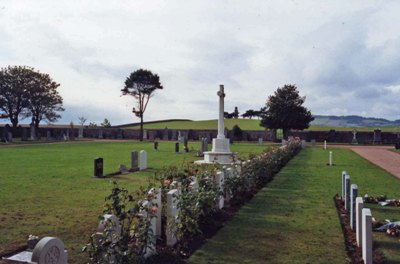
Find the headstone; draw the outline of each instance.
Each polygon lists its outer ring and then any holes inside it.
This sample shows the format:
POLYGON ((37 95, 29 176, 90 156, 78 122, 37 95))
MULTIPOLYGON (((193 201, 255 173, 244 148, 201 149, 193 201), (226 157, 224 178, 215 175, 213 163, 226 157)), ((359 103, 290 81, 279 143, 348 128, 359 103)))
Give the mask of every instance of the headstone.
POLYGON ((224 172, 218 171, 215 178, 215 181, 221 193, 221 194, 218 201, 218 208, 221 209, 224 207, 224 198, 223 193, 224 179, 225 177, 224 172))
POLYGON ((198 192, 199 188, 199 185, 197 180, 196 178, 192 180, 189 185, 189 189, 193 192, 198 192))
POLYGON ((63 132, 62 136, 63 134, 63 140, 66 141, 67 141, 67 138, 66 133, 63 132))
POLYGON ((357 244, 360 248, 362 241, 362 216, 363 202, 363 198, 361 197, 357 197, 356 200, 356 234, 357 244))
POLYGON ((169 133, 168 128, 165 128, 163 132, 163 140, 169 140, 169 133))
POLYGON ((153 187, 148 193, 151 199, 151 206, 157 208, 156 212, 155 212, 156 226, 154 234, 155 235, 159 237, 161 237, 162 233, 162 205, 161 196, 162 192, 160 187, 157 192, 153 187))
POLYGON ((316 140, 315 139, 311 139, 311 144, 313 148, 316 147, 316 140))
POLYGON ((154 142, 154 149, 155 151, 159 151, 158 146, 159 146, 159 142, 155 141, 154 142))
POLYGON ((134 171, 138 171, 139 169, 139 159, 138 152, 136 151, 132 151, 131 154, 131 170, 134 171))
POLYGON ((179 142, 176 142, 175 145, 175 153, 179 153, 179 142))
POLYGON ((36 140, 36 128, 34 124, 32 122, 30 125, 30 140, 36 140))
POLYGON ((117 131, 117 139, 123 139, 123 130, 119 128, 117 131))
POLYGON ((358 142, 356 137, 357 133, 357 130, 355 129, 353 129, 352 134, 353 134, 353 138, 351 144, 355 144, 354 145, 358 144, 358 142))
POLYGON ((349 213, 350 207, 350 177, 351 176, 347 175, 345 177, 345 208, 349 213))
POLYGON ((22 136, 21 140, 23 141, 27 141, 28 139, 28 129, 24 127, 22 129, 22 136))
POLYGON ((103 130, 99 130, 98 138, 101 139, 103 139, 103 130))
POLYGON ((122 232, 122 228, 118 218, 115 215, 111 214, 105 214, 102 219, 101 219, 97 229, 97 234, 99 239, 100 238, 105 239, 111 243, 116 243, 120 239, 122 232))
POLYGON ((372 255, 373 250, 372 246, 373 246, 372 224, 372 216, 371 211, 369 208, 366 208, 362 209, 362 257, 363 259, 365 264, 372 264, 373 262, 373 253, 372 255))
POLYGON ((329 166, 332 166, 333 165, 332 152, 333 151, 329 151, 329 166))
POLYGON ((381 136, 381 130, 379 129, 375 129, 374 132, 373 140, 373 144, 380 144, 382 143, 381 136))
POLYGON ((99 157, 94 159, 94 176, 97 177, 103 177, 103 158, 102 158, 99 157))
POLYGON ((83 129, 81 126, 78 131, 78 138, 83 138, 83 129))
POLYGON ((144 170, 147 169, 147 152, 145 150, 141 150, 140 153, 140 161, 139 168, 140 170, 144 170))
POLYGON ((184 138, 184 152, 187 152, 185 153, 189 152, 188 143, 188 139, 186 138, 184 138))
POLYGON ((11 143, 13 141, 13 137, 12 132, 8 132, 7 135, 7 141, 11 143))
MULTIPOLYGON (((232 168, 227 168, 225 172, 225 175, 224 175, 226 179, 229 179, 233 177, 233 173, 232 168)), ((226 190, 224 192, 225 200, 227 200, 229 202, 231 199, 232 198, 230 193, 226 190)))
POLYGON ((345 172, 347 171, 342 171, 342 193, 341 198, 343 202, 345 198, 345 177, 347 173, 345 172))
POLYGON ((119 171, 121 174, 125 174, 124 175, 129 173, 127 167, 125 165, 121 164, 119 166, 119 171))
POLYGON ((356 225, 356 198, 358 195, 358 188, 357 184, 351 184, 350 201, 350 225, 352 230, 355 231, 356 225))
POLYGON ((261 145, 263 144, 263 138, 258 138, 258 144, 261 145))
POLYGON ((328 149, 327 148, 327 143, 325 139, 324 141, 324 150, 328 149))
POLYGON ((144 219, 149 222, 148 231, 151 235, 146 241, 146 245, 144 257, 147 258, 157 253, 156 248, 156 243, 157 239, 155 235, 157 230, 157 219, 155 215, 154 215, 152 211, 154 207, 153 206, 152 202, 148 201, 144 201, 142 205, 144 209, 145 210, 141 210, 141 214, 144 219), (149 215, 147 212, 148 210, 150 213, 149 215))
POLYGON ((43 237, 37 244, 34 249, 32 253, 32 257, 31 262, 41 264, 67 264, 67 260, 68 256, 66 251, 65 251, 63 242, 59 239, 54 237, 43 237))
MULTIPOLYGON (((176 189, 172 189, 174 190, 170 190, 167 194, 167 223, 173 223, 177 224, 176 221, 177 221, 176 217, 178 214, 179 210, 178 205, 177 207, 178 202, 176 198, 178 195, 178 190, 176 189)), ((173 233, 170 229, 171 228, 167 228, 166 233, 167 242, 167 246, 173 247, 177 242, 177 239, 173 233)))

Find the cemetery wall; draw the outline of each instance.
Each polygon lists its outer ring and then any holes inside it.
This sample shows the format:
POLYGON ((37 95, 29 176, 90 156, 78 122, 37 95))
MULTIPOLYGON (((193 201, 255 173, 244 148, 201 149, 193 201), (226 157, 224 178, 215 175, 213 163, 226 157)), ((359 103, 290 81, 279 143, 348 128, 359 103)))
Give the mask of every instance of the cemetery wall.
MULTIPOLYGON (((178 140, 179 132, 184 137, 190 140, 199 140, 202 138, 208 138, 210 143, 212 138, 216 138, 217 134, 217 130, 190 130, 158 129, 144 129, 144 138, 148 140, 178 140)), ((336 143, 351 143, 353 138, 353 131, 338 131, 333 130, 329 131, 292 131, 288 132, 288 136, 299 137, 309 142, 314 139, 318 142, 326 141, 336 143)), ((123 139, 139 139, 140 130, 134 129, 108 128, 83 128, 83 138, 123 139)), ((397 133, 391 132, 378 132, 371 131, 369 132, 357 132, 356 137, 358 144, 394 144, 399 140, 397 133)), ((53 140, 62 140, 67 133, 70 140, 79 137, 79 127, 70 128, 50 127, 40 127, 36 134, 38 138, 53 140)), ((261 138, 266 141, 276 141, 276 133, 273 131, 266 130, 264 131, 242 131, 241 135, 233 135, 233 131, 226 131, 227 137, 234 141, 257 141, 261 138)), ((8 126, 0 126, 0 137, 3 141, 7 136, 8 132, 12 132, 13 138, 23 138, 28 139, 30 136, 30 128, 26 126, 20 126, 15 129, 8 126)))

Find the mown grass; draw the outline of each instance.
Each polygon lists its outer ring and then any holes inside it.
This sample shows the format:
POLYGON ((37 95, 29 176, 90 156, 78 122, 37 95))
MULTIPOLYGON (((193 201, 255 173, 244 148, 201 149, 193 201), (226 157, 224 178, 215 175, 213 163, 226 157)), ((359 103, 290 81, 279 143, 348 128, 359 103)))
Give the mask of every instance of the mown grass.
MULTIPOLYGON (((41 236, 55 236, 62 239, 69 251, 69 263, 85 263, 86 255, 80 253, 81 248, 86 242, 90 234, 96 229, 98 222, 98 217, 102 212, 102 206, 105 196, 109 194, 112 187, 110 181, 116 180, 119 185, 128 188, 132 193, 140 186, 146 186, 147 176, 153 176, 156 171, 168 166, 180 166, 185 162, 191 162, 198 159, 195 155, 195 151, 183 154, 174 154, 174 142, 160 141, 159 152, 154 152, 152 143, 141 143, 137 141, 125 142, 96 142, 53 144, 38 144, 27 146, 0 147, 0 181, 1 185, 0 198, 1 203, 0 212, 0 251, 8 248, 10 244, 17 244, 24 243, 29 234, 41 236), (93 179, 93 158, 98 157, 104 157, 104 174, 116 172, 120 163, 130 166, 130 153, 134 150, 146 150, 148 154, 148 170, 142 172, 109 178, 101 179, 93 179)), ((259 153, 268 145, 246 144, 233 144, 230 150, 240 152, 241 156, 246 156, 250 153, 259 153)), ((200 142, 189 142, 189 148, 200 149, 200 142)))
MULTIPOLYGON (((308 148, 295 157, 282 171, 247 204, 241 208, 235 217, 189 259, 189 263, 345 263, 349 261, 345 253, 344 240, 337 213, 333 200, 334 195, 341 192, 341 171, 345 169, 351 176, 351 181, 358 184, 360 194, 378 195, 385 194, 389 197, 396 197, 400 195, 400 181, 386 172, 378 168, 349 150, 343 149, 333 149, 335 160, 335 166, 330 167, 326 165, 328 158, 328 152, 321 149, 308 148)), ((374 239, 387 258, 389 263, 400 263, 400 250, 398 238, 392 238, 380 233, 374 233, 374 239)), ((391 213, 371 205, 373 215, 379 219, 385 219, 400 220, 399 209, 392 209, 391 213)))
MULTIPOLYGON (((213 120, 185 121, 175 121, 165 122, 161 121, 156 123, 146 124, 145 123, 144 128, 149 129, 163 129, 167 127, 169 129, 177 129, 210 130, 217 130, 217 120, 215 119, 213 120)), ((231 130, 234 125, 238 125, 242 130, 251 130, 262 131, 266 129, 260 126, 260 120, 254 119, 225 119, 224 122, 226 128, 231 130)), ((315 131, 328 131, 332 129, 339 131, 352 131, 354 128, 358 131, 373 131, 377 127, 346 127, 330 126, 316 125, 312 125, 306 130, 315 131)), ((392 126, 379 128, 384 132, 398 132, 400 128, 392 126)), ((133 128, 137 129, 141 126, 137 125, 128 128, 133 128)))

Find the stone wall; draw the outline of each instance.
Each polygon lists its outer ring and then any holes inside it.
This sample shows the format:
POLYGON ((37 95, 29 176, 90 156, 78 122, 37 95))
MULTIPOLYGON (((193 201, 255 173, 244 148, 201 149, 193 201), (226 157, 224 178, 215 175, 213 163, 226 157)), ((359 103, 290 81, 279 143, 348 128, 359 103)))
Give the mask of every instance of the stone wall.
MULTIPOLYGON (((199 140, 202 138, 208 138, 209 142, 217 136, 217 130, 187 130, 165 129, 144 129, 144 139, 151 140, 169 140, 174 141, 178 140, 179 133, 184 137, 190 140, 199 140)), ((352 143, 353 135, 351 131, 338 131, 332 130, 330 131, 290 131, 287 136, 293 136, 310 141, 314 139, 318 142, 325 141, 335 143, 352 143)), ((140 130, 132 129, 110 128, 83 128, 83 138, 121 139, 139 139, 140 130)), ((399 140, 397 133, 391 132, 369 131, 371 132, 357 132, 356 138, 359 144, 394 144, 399 140)), ((63 140, 64 136, 68 135, 70 139, 78 138, 79 134, 79 127, 72 128, 48 127, 40 127, 36 134, 38 138, 53 140, 63 140)), ((243 131, 240 136, 234 136, 232 131, 226 131, 227 137, 234 141, 258 141, 259 138, 263 138, 264 141, 276 141, 276 133, 273 131, 266 130, 264 131, 243 131)), ((0 126, 0 138, 2 142, 7 136, 8 132, 12 132, 13 138, 21 138, 28 140, 30 136, 30 128, 25 126, 14 129, 8 126, 0 126)))

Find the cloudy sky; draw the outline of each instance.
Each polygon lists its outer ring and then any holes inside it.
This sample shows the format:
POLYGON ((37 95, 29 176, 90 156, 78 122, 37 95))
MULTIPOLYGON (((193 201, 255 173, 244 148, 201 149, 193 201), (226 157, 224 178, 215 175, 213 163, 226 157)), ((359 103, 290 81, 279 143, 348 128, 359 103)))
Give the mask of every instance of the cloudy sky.
POLYGON ((314 114, 355 115, 400 119, 400 1, 339 1, 307 1, 303 0, 281 1, 168 0, 68 1, 54 0, 44 1, 0 0, 0 66, 15 65, 27 65, 50 75, 59 83, 66 110, 60 123, 78 122, 78 116, 85 116, 90 121, 99 123, 107 117, 113 125, 139 121, 130 111, 136 102, 127 96, 121 97, 121 89, 127 76, 138 68, 146 68, 159 75, 164 88, 153 97, 145 114, 145 121, 170 118, 186 118, 196 120, 217 118, 218 103, 216 94, 219 84, 224 84, 226 92, 225 109, 231 112, 236 105, 241 113, 248 109, 259 109, 276 88, 288 83, 297 85, 301 94, 307 96, 306 105, 314 114))

